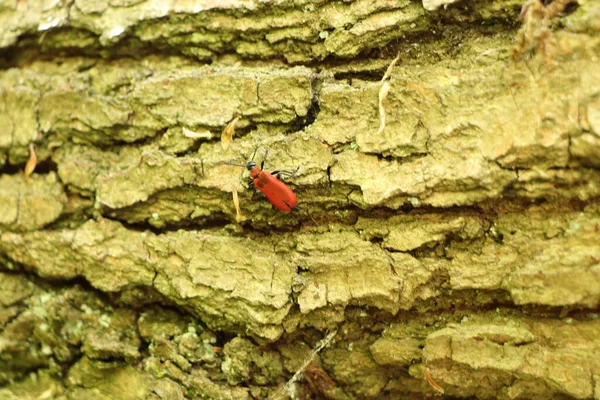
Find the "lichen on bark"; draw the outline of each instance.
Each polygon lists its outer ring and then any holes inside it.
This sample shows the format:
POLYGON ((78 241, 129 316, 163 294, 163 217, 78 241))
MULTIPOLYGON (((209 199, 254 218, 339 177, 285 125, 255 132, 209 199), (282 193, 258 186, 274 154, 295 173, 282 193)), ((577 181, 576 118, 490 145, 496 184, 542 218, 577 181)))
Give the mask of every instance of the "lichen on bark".
POLYGON ((382 1, 159 1, 131 0, 52 2, 14 0, 0 6, 0 206, 0 399, 297 399, 431 398, 436 392, 430 381, 455 398, 600 398, 600 321, 600 134, 599 3, 593 0, 543 2, 514 0, 435 2, 404 0, 382 1), (284 179, 299 199, 300 211, 283 214, 247 187, 247 171, 239 166, 253 158, 258 165, 295 172, 284 179), (23 172, 33 143, 38 162, 30 183, 23 172), (232 120, 237 120, 232 144, 221 146, 220 134, 232 120), (244 218, 238 222, 231 195, 238 191, 244 218), (324 337, 334 337, 325 349, 318 347, 324 337), (385 126, 379 135, 381 109, 385 114, 385 126), (390 89, 379 101, 383 83, 390 89), (395 56, 397 62, 381 80, 395 56))

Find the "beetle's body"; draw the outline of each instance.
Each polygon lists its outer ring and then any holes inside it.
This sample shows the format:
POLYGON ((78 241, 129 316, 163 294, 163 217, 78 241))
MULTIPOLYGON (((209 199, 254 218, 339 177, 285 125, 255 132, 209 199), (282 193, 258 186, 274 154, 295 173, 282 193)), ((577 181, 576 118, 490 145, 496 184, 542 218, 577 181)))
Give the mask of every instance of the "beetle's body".
POLYGON ((275 176, 272 174, 259 168, 255 163, 251 161, 246 166, 250 173, 253 185, 264 194, 274 207, 285 212, 289 212, 295 209, 297 204, 297 199, 295 193, 286 185, 275 176))

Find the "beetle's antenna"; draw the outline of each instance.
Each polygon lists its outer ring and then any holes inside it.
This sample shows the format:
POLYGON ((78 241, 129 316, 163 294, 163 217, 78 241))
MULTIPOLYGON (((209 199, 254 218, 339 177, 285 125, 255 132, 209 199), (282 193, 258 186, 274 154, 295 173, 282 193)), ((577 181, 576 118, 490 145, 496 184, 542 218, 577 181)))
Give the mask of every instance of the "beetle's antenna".
POLYGON ((264 168, 264 165, 266 161, 268 153, 268 148, 266 148, 265 151, 262 162, 261 163, 261 170, 265 169, 264 168))
POLYGON ((223 162, 220 162, 220 164, 223 164, 236 166, 246 168, 246 165, 244 164, 242 164, 230 162, 221 161, 223 162))
POLYGON ((253 155, 252 153, 251 161, 253 161, 255 156, 258 149, 258 148, 257 146, 254 150, 253 155))

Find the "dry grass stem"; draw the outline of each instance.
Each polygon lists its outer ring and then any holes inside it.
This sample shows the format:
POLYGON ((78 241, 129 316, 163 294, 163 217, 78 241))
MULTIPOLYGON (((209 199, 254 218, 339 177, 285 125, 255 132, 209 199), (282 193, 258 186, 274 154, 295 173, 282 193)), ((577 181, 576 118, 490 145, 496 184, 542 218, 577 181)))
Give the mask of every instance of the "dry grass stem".
POLYGON ((233 204, 234 204, 236 211, 236 220, 239 224, 244 218, 244 217, 241 211, 239 200, 239 198, 237 188, 235 185, 232 185, 233 204))
POLYGON ((444 394, 444 389, 434 381, 431 377, 428 369, 426 368, 425 367, 424 373, 425 377, 428 382, 430 386, 438 392, 442 394, 444 394))

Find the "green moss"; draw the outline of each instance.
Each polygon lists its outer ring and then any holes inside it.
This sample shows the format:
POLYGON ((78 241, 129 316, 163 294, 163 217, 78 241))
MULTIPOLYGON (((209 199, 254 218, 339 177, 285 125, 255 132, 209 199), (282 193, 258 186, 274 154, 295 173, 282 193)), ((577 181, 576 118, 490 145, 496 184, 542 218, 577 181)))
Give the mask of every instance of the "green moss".
POLYGON ((266 385, 276 383, 281 376, 283 371, 280 357, 278 353, 270 351, 261 351, 248 340, 240 338, 235 338, 226 344, 223 350, 225 357, 221 367, 230 385, 236 385, 243 382, 251 382, 257 385, 266 385))

